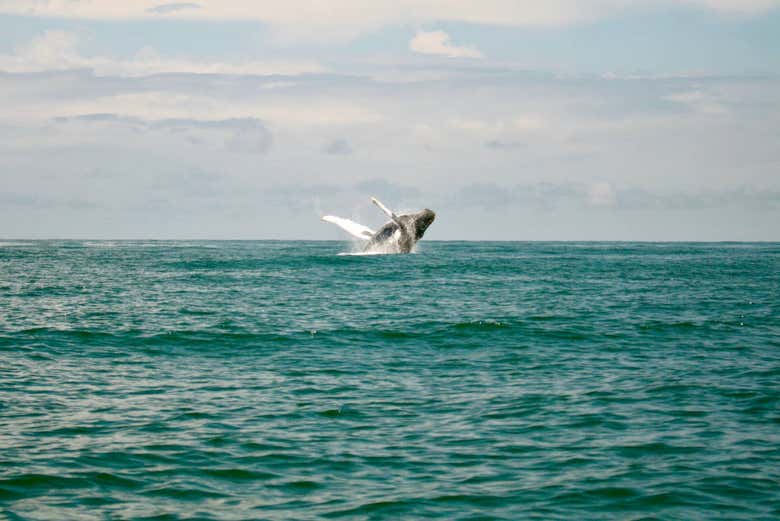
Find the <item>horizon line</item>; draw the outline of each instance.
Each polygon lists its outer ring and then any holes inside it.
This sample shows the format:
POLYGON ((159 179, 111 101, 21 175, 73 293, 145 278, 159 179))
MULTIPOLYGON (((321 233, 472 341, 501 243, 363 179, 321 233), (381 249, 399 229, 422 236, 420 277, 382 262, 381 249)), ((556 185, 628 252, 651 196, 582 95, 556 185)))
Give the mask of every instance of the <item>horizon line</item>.
MULTIPOLYGON (((494 243, 498 242, 507 243, 687 243, 710 244, 754 244, 758 243, 771 244, 780 244, 780 239, 774 240, 735 240, 731 239, 719 240, 691 240, 675 239, 655 240, 639 239, 635 240, 621 239, 432 239, 423 241, 427 243, 461 242, 478 243, 494 243)), ((5 242, 23 241, 36 242, 60 241, 81 242, 87 241, 102 242, 138 242, 142 241, 151 242, 312 242, 335 243, 350 243, 355 241, 336 239, 244 239, 183 238, 77 238, 61 237, 39 238, 10 238, 0 237, 0 243, 5 242)))

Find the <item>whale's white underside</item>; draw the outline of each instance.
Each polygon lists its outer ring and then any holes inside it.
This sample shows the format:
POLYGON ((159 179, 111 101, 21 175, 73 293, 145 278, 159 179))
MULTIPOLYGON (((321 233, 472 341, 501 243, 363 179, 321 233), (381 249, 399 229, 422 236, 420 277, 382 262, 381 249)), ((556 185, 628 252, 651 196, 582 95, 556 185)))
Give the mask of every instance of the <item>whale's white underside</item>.
POLYGON ((362 240, 369 240, 376 233, 368 227, 348 219, 330 215, 322 216, 323 221, 335 224, 351 235, 362 240))

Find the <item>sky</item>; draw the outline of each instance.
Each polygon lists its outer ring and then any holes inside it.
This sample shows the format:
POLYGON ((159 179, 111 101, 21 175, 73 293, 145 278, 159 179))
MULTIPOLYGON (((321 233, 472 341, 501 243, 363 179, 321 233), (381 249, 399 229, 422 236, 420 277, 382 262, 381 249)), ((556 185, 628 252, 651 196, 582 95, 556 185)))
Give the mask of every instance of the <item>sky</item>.
POLYGON ((373 195, 398 212, 430 207, 438 216, 425 238, 444 240, 603 240, 780 241, 780 0, 518 0, 328 1, 203 0, 169 3, 151 0, 0 0, 0 238, 169 239, 344 239, 343 231, 318 219, 332 213, 376 228, 385 220, 368 198, 373 195))

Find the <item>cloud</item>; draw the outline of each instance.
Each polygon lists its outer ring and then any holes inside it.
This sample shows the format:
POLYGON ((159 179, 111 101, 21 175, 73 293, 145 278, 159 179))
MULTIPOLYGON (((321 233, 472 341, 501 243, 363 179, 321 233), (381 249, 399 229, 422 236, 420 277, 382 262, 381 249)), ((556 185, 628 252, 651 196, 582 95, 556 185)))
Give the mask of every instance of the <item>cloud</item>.
MULTIPOLYGON (((320 129, 324 133, 334 129, 358 125, 381 125, 385 117, 380 111, 383 107, 335 96, 325 96, 315 90, 308 96, 303 97, 300 93, 271 96, 253 88, 255 82, 248 82, 244 85, 233 83, 231 88, 216 92, 204 92, 203 86, 231 82, 233 78, 222 76, 215 78, 207 77, 202 82, 198 76, 184 75, 180 77, 168 77, 155 81, 140 81, 132 87, 120 84, 115 93, 105 93, 100 97, 75 99, 66 105, 52 103, 46 108, 49 112, 66 116, 94 113, 108 113, 116 107, 121 107, 125 116, 148 120, 237 120, 250 117, 267 122, 275 127, 320 129), (168 80, 168 85, 158 89, 158 84, 168 80)), ((32 115, 20 106, 8 112, 7 117, 27 118, 32 115)))
POLYGON ((563 207, 573 207, 585 212, 590 208, 602 208, 617 211, 701 211, 731 208, 744 209, 760 209, 766 211, 780 210, 780 190, 760 190, 744 186, 720 189, 680 190, 652 190, 633 185, 617 189, 611 183, 602 181, 589 185, 573 181, 572 182, 505 185, 493 183, 476 183, 467 185, 451 194, 451 205, 467 208, 478 208, 485 211, 497 211, 506 207, 529 208, 537 210, 550 210, 563 207))
POLYGON ((507 141, 495 139, 485 142, 485 147, 489 149, 498 150, 505 150, 520 149, 526 146, 524 143, 517 141, 507 141))
POLYGON ((62 30, 48 30, 39 36, 24 44, 19 46, 12 55, 0 55, 0 69, 12 72, 28 72, 40 70, 58 70, 82 68, 84 60, 78 53, 79 36, 75 33, 62 30))
POLYGON ((728 114, 728 110, 725 105, 718 100, 716 96, 699 90, 691 90, 693 91, 676 92, 666 96, 663 99, 686 106, 691 110, 705 114, 717 116, 728 114))
POLYGON ((163 14, 167 14, 189 9, 199 9, 203 7, 199 4, 193 3, 168 3, 145 9, 147 13, 163 14))
POLYGON ((184 141, 190 144, 197 145, 210 142, 215 143, 221 142, 226 150, 238 153, 263 154, 268 152, 273 142, 273 136, 262 120, 254 118, 237 118, 218 120, 201 120, 182 118, 151 120, 109 113, 98 113, 56 117, 52 120, 58 124, 79 124, 109 126, 144 132, 164 131, 171 135, 179 135, 184 137, 184 141))
POLYGON ((508 207, 531 208, 535 210, 548 210, 567 205, 581 206, 584 199, 584 190, 582 185, 574 182, 556 183, 545 182, 509 185, 488 182, 482 182, 469 184, 451 194, 451 204, 466 208, 475 208, 485 211, 499 211, 508 207))
POLYGON ((33 194, 21 193, 6 193, 0 192, 0 205, 25 208, 46 209, 89 210, 104 207, 101 203, 84 199, 80 197, 55 197, 45 196, 38 193, 33 194))
POLYGON ((127 0, 120 2, 108 2, 60 0, 16 0, 12 1, 0 1, 0 14, 8 14, 54 18, 95 19, 111 20, 152 18, 164 14, 168 17, 201 20, 254 20, 266 23, 292 41, 303 39, 316 40, 343 41, 394 24, 421 24, 435 22, 456 22, 515 27, 546 27, 588 22, 621 14, 630 9, 647 12, 651 8, 666 9, 671 5, 691 5, 728 14, 750 15, 764 12, 779 5, 778 0, 553 0, 542 2, 509 2, 505 0, 453 0, 446 2, 434 0, 418 0, 414 2, 400 2, 393 0, 374 0, 369 9, 363 0, 331 0, 327 2, 314 2, 306 0, 290 0, 283 2, 268 0, 226 0, 204 3, 198 8, 189 7, 197 4, 185 3, 159 4, 159 0, 127 0))
POLYGON ((431 32, 420 31, 409 41, 409 49, 417 53, 446 56, 452 58, 483 58, 482 53, 475 49, 470 47, 454 45, 446 31, 429 31, 431 32))
POLYGON ((132 59, 122 59, 109 56, 84 56, 78 51, 81 40, 77 33, 60 30, 47 30, 39 36, 16 48, 12 54, 0 54, 0 71, 24 73, 58 70, 90 69, 100 76, 121 76, 125 77, 142 76, 163 73, 178 73, 263 75, 282 74, 301 74, 323 72, 324 67, 314 62, 302 60, 298 61, 269 60, 265 61, 211 61, 164 57, 151 47, 142 48, 132 59))
POLYGON ((495 210, 502 207, 514 205, 518 203, 519 199, 515 189, 513 188, 508 189, 492 183, 474 183, 466 186, 454 194, 454 198, 453 205, 461 206, 466 208, 475 207, 487 210, 495 210))
POLYGON ((260 122, 256 120, 250 120, 247 125, 242 124, 235 130, 231 136, 226 139, 225 144, 227 149, 234 152, 256 154, 264 154, 270 149, 272 142, 272 135, 268 129, 260 122))
MULTIPOLYGON (((413 76, 400 84, 377 80, 371 68, 360 69, 364 74, 277 76, 178 73, 147 76, 98 76, 86 70, 0 75, 0 187, 9 192, 71 198, 85 197, 123 207, 144 202, 151 188, 166 186, 159 210, 113 216, 119 226, 102 228, 104 234, 149 233, 175 235, 180 231, 217 237, 236 228, 218 211, 166 231, 156 228, 160 212, 196 212, 200 199, 251 213, 268 188, 283 182, 292 187, 325 184, 344 187, 339 195, 311 194, 305 204, 314 214, 317 200, 326 211, 359 209, 368 219, 380 217, 366 197, 374 194, 394 208, 418 209, 425 205, 450 216, 438 222, 451 238, 480 238, 477 227, 463 227, 468 219, 492 228, 492 238, 524 238, 533 228, 536 238, 595 238, 582 215, 599 219, 600 238, 683 236, 669 227, 671 209, 692 229, 695 222, 726 215, 717 208, 728 207, 732 227, 721 232, 713 224, 711 237, 778 237, 766 224, 758 234, 752 223, 776 222, 777 202, 760 194, 778 192, 779 152, 775 142, 780 122, 777 78, 648 78, 621 80, 521 72, 482 62, 443 66, 444 60, 416 60, 414 72, 448 72, 445 77, 413 76), (346 160, 323 160, 322 152, 340 136, 358 152, 346 160), (688 101, 713 100, 730 109, 728 118, 712 117, 690 108, 688 101), (224 178, 225 183, 183 175, 196 167, 224 178), (729 188, 743 183, 750 188, 741 194, 729 188), (617 234, 629 222, 635 231, 617 234), (578 228, 567 228, 567 220, 576 221, 578 228), (102 173, 85 180, 87 172, 102 173)), ((19 223, 36 221, 53 235, 81 229, 82 221, 60 226, 56 212, 32 220, 19 205, 0 210, 0 232, 25 234, 19 223)), ((305 214, 273 229, 286 237, 317 237, 316 215, 305 214)), ((256 236, 269 237, 270 232, 255 221, 256 236)))
POLYGON ((375 196, 392 206, 391 202, 412 202, 417 200, 423 195, 421 191, 414 187, 382 179, 369 179, 358 183, 354 185, 354 189, 359 193, 363 195, 375 196))
POLYGON ((344 139, 335 139, 324 146, 322 150, 324 154, 333 155, 351 155, 353 150, 348 141, 344 139))
POLYGON ((590 205, 598 207, 609 207, 615 205, 617 199, 615 190, 609 182, 600 182, 594 184, 588 188, 587 195, 588 201, 590 205))
POLYGON ((617 193, 616 205, 618 209, 629 210, 693 211, 732 208, 769 211, 780 210, 780 191, 769 189, 758 189, 744 186, 719 189, 708 188, 696 191, 660 192, 636 187, 625 188, 617 193))
POLYGON ((676 3, 697 5, 704 8, 712 9, 724 12, 732 12, 744 14, 753 14, 766 11, 778 6, 777 0, 681 0, 676 3))
POLYGON ((290 211, 298 212, 302 210, 311 211, 315 220, 326 213, 322 208, 322 204, 325 200, 329 207, 336 209, 340 207, 343 208, 347 201, 342 196, 346 192, 343 187, 337 185, 318 183, 314 183, 306 185, 275 184, 263 191, 263 197, 270 205, 290 211))

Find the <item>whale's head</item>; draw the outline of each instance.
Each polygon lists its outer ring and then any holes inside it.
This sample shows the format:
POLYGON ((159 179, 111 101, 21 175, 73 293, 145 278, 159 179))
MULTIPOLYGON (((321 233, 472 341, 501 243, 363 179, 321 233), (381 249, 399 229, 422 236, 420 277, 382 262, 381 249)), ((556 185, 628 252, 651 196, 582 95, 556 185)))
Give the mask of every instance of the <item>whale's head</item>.
POLYGON ((431 210, 426 208, 419 212, 414 215, 415 230, 416 240, 421 239, 427 229, 433 222, 435 218, 435 213, 431 210))

